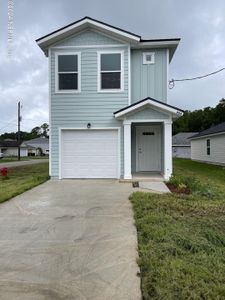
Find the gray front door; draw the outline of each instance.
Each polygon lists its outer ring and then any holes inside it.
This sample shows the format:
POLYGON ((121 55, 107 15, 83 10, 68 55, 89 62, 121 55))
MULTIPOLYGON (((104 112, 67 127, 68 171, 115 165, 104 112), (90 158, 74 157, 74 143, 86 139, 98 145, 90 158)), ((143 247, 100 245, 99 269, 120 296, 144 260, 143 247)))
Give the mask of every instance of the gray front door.
POLYGON ((154 125, 150 126, 137 126, 136 129, 136 164, 137 172, 156 171, 161 171, 161 130, 160 126, 154 125))

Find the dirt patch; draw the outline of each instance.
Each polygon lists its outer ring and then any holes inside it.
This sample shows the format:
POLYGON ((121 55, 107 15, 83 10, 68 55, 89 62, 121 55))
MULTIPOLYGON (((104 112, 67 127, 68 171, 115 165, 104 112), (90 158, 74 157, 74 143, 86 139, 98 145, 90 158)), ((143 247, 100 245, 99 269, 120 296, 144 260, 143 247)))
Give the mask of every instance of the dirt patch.
POLYGON ((189 195, 190 193, 190 191, 187 187, 179 188, 174 185, 170 183, 166 183, 167 186, 172 193, 185 194, 189 195))

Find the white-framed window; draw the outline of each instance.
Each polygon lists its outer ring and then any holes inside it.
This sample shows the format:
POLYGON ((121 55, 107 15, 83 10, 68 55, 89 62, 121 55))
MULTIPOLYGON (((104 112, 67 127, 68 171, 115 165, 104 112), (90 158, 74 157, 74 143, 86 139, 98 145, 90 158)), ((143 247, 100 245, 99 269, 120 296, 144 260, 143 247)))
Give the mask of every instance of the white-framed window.
POLYGON ((143 64, 154 64, 155 62, 155 53, 153 52, 144 52, 143 55, 143 64))
POLYGON ((76 93, 80 92, 80 77, 81 73, 80 64, 80 52, 73 52, 69 53, 59 52, 55 55, 55 92, 58 93, 76 93))
POLYGON ((124 89, 124 52, 122 51, 99 51, 98 54, 98 92, 122 92, 124 89))
POLYGON ((207 155, 210 155, 210 139, 207 139, 206 142, 206 147, 207 155))

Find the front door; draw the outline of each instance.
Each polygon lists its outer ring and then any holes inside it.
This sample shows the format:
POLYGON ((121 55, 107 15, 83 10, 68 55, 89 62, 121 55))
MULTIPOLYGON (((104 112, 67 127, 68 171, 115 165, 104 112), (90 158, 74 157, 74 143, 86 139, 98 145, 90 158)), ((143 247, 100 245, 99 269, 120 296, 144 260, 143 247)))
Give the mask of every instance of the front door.
POLYGON ((161 130, 160 126, 156 125, 151 125, 153 126, 137 126, 136 129, 136 166, 137 172, 158 171, 156 172, 161 171, 161 130))

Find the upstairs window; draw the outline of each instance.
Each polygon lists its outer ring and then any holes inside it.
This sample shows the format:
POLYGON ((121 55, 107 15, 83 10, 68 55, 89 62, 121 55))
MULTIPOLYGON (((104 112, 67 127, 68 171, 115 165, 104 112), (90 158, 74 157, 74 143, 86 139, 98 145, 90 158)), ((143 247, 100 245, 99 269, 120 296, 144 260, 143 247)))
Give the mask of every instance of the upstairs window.
POLYGON ((80 59, 79 54, 57 54, 56 59, 57 59, 56 90, 58 92, 77 92, 79 91, 80 73, 79 67, 80 63, 80 59))
POLYGON ((98 91, 113 91, 122 91, 123 89, 123 63, 122 52, 117 52, 115 53, 99 53, 98 63, 99 65, 99 74, 98 91))
POLYGON ((207 139, 206 141, 206 145, 207 155, 210 155, 210 139, 207 139))
POLYGON ((154 64, 155 60, 155 53, 153 52, 144 52, 143 55, 143 64, 154 64))

